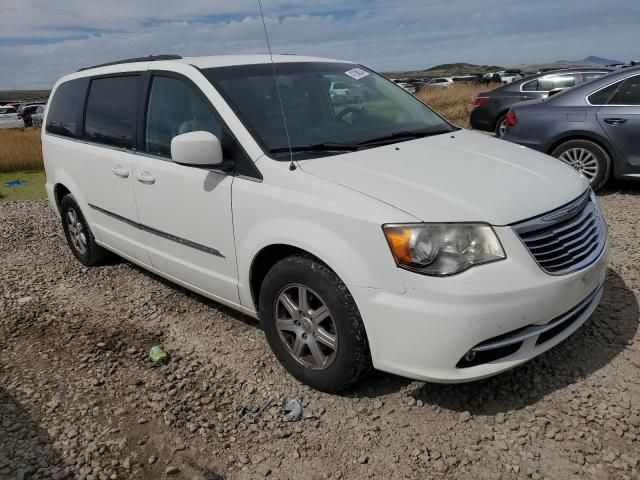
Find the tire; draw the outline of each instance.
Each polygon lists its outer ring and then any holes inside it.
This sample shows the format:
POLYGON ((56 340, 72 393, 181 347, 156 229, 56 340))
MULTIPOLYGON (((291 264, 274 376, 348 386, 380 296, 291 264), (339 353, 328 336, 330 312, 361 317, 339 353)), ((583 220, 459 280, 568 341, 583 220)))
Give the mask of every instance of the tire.
POLYGON ((60 210, 63 228, 68 245, 75 257, 85 266, 92 266, 101 263, 108 256, 108 252, 97 244, 83 214, 74 198, 71 194, 67 194, 63 198, 60 204, 60 210))
POLYGON ((264 279, 259 296, 259 315, 270 347, 279 361, 289 373, 301 382, 317 390, 328 392, 337 392, 347 389, 363 378, 371 369, 371 360, 366 332, 357 307, 347 288, 337 275, 325 265, 310 256, 294 255, 282 260, 272 267, 264 279), (280 300, 287 296, 294 301, 294 307, 303 305, 299 298, 300 288, 305 289, 310 313, 322 311, 321 302, 328 308, 328 316, 320 323, 311 320, 312 315, 294 317, 280 300), (321 348, 326 363, 311 365, 315 359, 311 347, 314 343, 321 348), (336 349, 332 350, 320 341, 327 333, 335 338, 336 349), (303 343, 299 357, 293 352, 297 342, 303 343), (292 322, 284 329, 278 327, 283 322, 292 322), (276 322, 276 314, 282 321, 276 322), (298 326, 294 324, 299 317, 298 326))
POLYGON ((551 154, 565 163, 574 168, 586 176, 594 190, 598 190, 602 188, 609 179, 611 172, 611 159, 607 152, 599 145, 593 141, 581 139, 565 141, 554 149, 551 154))
POLYGON ((506 122, 506 114, 504 114, 500 116, 496 122, 494 130, 494 135, 495 133, 496 138, 501 138, 502 134, 501 128, 502 124, 506 122))

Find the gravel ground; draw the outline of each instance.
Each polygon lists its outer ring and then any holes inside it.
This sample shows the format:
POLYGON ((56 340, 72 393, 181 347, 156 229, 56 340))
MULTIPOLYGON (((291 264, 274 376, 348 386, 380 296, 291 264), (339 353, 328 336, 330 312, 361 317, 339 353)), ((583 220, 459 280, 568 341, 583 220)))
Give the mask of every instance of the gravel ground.
POLYGON ((66 246, 60 226, 46 201, 0 204, 0 478, 77 478, 84 479, 159 478, 216 479, 275 478, 284 479, 445 478, 468 479, 491 478, 640 478, 640 338, 638 334, 640 238, 637 220, 640 209, 640 189, 633 185, 610 189, 599 197, 610 226, 611 263, 603 300, 594 317, 567 341, 526 365, 491 379, 464 385, 425 384, 375 372, 357 388, 341 396, 318 393, 298 384, 275 362, 257 322, 164 281, 122 260, 90 270, 79 265, 66 246), (283 424, 281 404, 286 398, 299 398, 316 418, 283 424), (147 358, 151 345, 162 344, 172 357, 167 365, 153 368, 147 358), (266 406, 258 416, 246 413, 266 406))

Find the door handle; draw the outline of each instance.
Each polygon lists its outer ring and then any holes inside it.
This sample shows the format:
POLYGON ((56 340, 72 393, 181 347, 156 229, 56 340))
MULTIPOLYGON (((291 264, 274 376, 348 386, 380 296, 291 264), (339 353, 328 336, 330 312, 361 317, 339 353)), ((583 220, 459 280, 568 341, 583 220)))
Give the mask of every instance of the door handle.
POLYGON ((142 183, 149 184, 154 184, 155 182, 155 177, 152 176, 149 172, 145 171, 143 172, 137 172, 135 175, 136 179, 142 183))
POLYGON ((118 165, 112 169, 113 174, 119 177, 124 178, 128 178, 129 174, 129 170, 118 165))
POLYGON ((623 118, 605 118, 604 121, 605 122, 611 125, 618 125, 623 124, 627 122, 627 119, 623 118))

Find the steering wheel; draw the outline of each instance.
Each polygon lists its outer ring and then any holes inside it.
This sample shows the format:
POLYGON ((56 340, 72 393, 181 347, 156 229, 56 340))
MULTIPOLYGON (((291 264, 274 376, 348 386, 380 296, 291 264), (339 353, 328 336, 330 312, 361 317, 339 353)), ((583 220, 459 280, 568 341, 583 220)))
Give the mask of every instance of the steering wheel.
POLYGON ((336 115, 336 120, 346 123, 350 123, 349 122, 345 122, 345 117, 350 114, 359 114, 363 112, 364 111, 364 107, 348 107, 346 108, 336 115))

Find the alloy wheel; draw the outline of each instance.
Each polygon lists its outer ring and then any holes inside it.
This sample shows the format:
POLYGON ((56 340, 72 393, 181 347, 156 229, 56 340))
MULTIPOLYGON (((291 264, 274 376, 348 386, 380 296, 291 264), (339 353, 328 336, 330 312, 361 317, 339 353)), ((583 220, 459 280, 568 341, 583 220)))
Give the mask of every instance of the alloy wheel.
POLYGON ((288 352, 295 360, 304 366, 316 370, 323 370, 329 367, 335 359, 338 348, 338 337, 335 322, 327 306, 320 296, 308 287, 298 284, 291 284, 284 287, 277 296, 275 308, 276 318, 276 327, 281 340, 285 345, 288 352))
POLYGON ((499 137, 501 137, 505 135, 507 131, 507 123, 505 118, 500 124, 498 130, 499 137))
POLYGON ((563 152, 558 158, 578 171, 590 181, 591 181, 598 175, 598 162, 596 156, 587 149, 580 147, 569 149, 563 152))
POLYGON ((73 207, 67 208, 67 223, 70 239, 73 246, 79 254, 84 255, 87 249, 87 238, 82 224, 76 211, 73 207))

